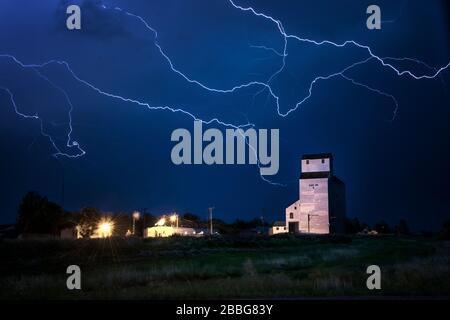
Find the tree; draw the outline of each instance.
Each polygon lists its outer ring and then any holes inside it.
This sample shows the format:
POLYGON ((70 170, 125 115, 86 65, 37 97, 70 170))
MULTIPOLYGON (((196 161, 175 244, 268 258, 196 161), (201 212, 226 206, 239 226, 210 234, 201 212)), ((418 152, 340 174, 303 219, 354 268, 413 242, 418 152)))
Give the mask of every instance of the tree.
POLYGON ((398 234, 404 235, 408 235, 410 233, 409 230, 408 226, 405 220, 403 219, 401 219, 397 225, 395 227, 395 232, 398 234))
POLYGON ((80 236, 83 238, 88 238, 93 235, 95 231, 100 220, 100 214, 99 210, 93 207, 86 207, 81 210, 77 215, 77 226, 79 230, 80 236))
POLYGON ((201 219, 196 215, 188 212, 183 215, 183 219, 188 220, 193 222, 197 222, 201 219))
POLYGON ((139 219, 135 221, 135 235, 138 236, 144 236, 146 228, 151 227, 153 227, 158 220, 160 219, 156 217, 149 213, 143 212, 145 213, 141 214, 139 219))
MULTIPOLYGON (((129 213, 123 212, 119 212, 112 215, 113 214, 110 215, 114 217, 110 219, 114 222, 114 228, 113 232, 115 236, 125 236, 127 233, 127 231, 132 231, 132 226, 133 222, 132 215, 129 213)), ((138 230, 137 226, 135 230, 138 230)))
POLYGON ((439 238, 443 240, 450 240, 450 220, 444 221, 442 229, 439 235, 439 238))
MULTIPOLYGON (((221 219, 213 218, 212 223, 213 221, 213 233, 218 232, 221 234, 226 234, 229 232, 227 223, 226 223, 222 220, 221 219)), ((209 228, 209 221, 207 224, 207 228, 209 228)))
POLYGON ((355 234, 363 230, 364 229, 360 222, 358 218, 354 218, 352 219, 345 219, 345 230, 347 234, 355 234))
POLYGON ((58 225, 61 221, 63 211, 61 207, 55 203, 50 201, 46 197, 42 197, 38 192, 28 192, 23 198, 18 211, 18 217, 16 223, 16 229, 21 233, 27 233, 48 234, 57 235, 59 231, 58 225))
POLYGON ((391 230, 388 224, 383 220, 375 224, 375 230, 380 234, 386 234, 391 233, 391 230))
POLYGON ((232 233, 240 233, 246 230, 250 230, 258 227, 262 227, 266 224, 260 219, 256 218, 249 221, 245 221, 240 219, 236 219, 234 222, 229 225, 229 232, 232 233))
POLYGON ((145 213, 144 216, 144 218, 142 220, 144 227, 144 228, 153 227, 155 224, 159 219, 158 217, 154 216, 154 215, 149 213, 145 213))

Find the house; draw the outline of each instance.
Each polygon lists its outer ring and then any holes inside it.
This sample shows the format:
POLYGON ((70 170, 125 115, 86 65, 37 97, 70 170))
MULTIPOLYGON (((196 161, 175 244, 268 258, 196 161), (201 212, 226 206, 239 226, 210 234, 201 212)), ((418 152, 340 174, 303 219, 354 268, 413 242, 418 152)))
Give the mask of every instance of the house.
POLYGON ((273 225, 269 230, 269 235, 273 235, 282 233, 286 233, 288 232, 286 224, 286 222, 282 221, 275 221, 273 225))
POLYGON ((196 236, 196 232, 193 228, 177 227, 172 226, 168 226, 162 225, 164 226, 157 226, 146 228, 144 231, 144 238, 153 237, 168 237, 176 235, 181 236, 196 236))
POLYGON ((322 234, 337 233, 344 233, 345 211, 345 184, 339 179, 333 175, 333 159, 330 153, 318 154, 304 155, 301 160, 301 173, 299 181, 299 199, 286 208, 286 220, 285 225, 288 231, 292 233, 322 234))

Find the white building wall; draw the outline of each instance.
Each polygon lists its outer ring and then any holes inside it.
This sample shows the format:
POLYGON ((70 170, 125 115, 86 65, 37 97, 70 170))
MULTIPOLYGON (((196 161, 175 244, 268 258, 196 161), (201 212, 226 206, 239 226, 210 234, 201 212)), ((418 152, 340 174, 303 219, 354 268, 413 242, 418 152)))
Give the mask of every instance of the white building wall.
POLYGON ((299 216, 299 226, 300 232, 304 233, 329 234, 329 214, 328 191, 328 178, 315 178, 313 179, 300 179, 300 203, 301 201, 299 216), (308 216, 309 218, 309 224, 308 221, 308 216))
POLYGON ((283 233, 287 233, 288 231, 286 226, 273 226, 270 232, 271 235, 279 234, 283 233))
POLYGON ((289 223, 292 222, 296 222, 300 221, 300 201, 297 201, 293 203, 293 204, 286 208, 286 225, 288 231, 289 229, 289 223))
POLYGON ((150 227, 145 229, 144 237, 169 237, 174 235, 189 236, 194 236, 196 231, 192 228, 187 228, 179 227, 179 228, 168 226, 153 226, 155 227, 150 227))
POLYGON ((331 170, 330 158, 325 158, 323 159, 302 159, 301 162, 301 170, 303 173, 316 172, 330 172, 331 170))

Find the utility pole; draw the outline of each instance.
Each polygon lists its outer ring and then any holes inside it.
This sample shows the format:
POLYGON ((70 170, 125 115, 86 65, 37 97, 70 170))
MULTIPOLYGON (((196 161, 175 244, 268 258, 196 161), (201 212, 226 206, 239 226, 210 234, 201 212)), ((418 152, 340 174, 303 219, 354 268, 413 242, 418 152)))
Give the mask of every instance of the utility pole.
POLYGON ((147 209, 149 208, 142 208, 143 217, 142 224, 142 234, 144 238, 145 235, 146 225, 147 221, 146 223, 147 209))
POLYGON ((213 228, 212 213, 215 208, 216 207, 210 207, 208 208, 209 212, 210 226, 210 234, 213 235, 213 228))
POLYGON ((61 163, 60 162, 62 171, 61 189, 61 206, 64 207, 65 195, 65 174, 64 165, 61 163))

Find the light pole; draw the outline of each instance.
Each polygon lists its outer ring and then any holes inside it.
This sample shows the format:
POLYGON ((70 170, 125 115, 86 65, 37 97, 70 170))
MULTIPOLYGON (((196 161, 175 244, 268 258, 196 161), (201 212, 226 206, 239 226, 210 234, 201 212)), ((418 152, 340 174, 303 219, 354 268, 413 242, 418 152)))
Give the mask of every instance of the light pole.
POLYGON ((136 212, 133 212, 132 216, 133 220, 132 233, 134 237, 135 234, 135 225, 136 219, 137 221, 140 217, 140 213, 138 211, 134 211, 136 212))
POLYGON ((209 210, 210 226, 210 234, 213 235, 213 228, 212 213, 215 208, 216 207, 209 207, 208 210, 209 210))

